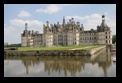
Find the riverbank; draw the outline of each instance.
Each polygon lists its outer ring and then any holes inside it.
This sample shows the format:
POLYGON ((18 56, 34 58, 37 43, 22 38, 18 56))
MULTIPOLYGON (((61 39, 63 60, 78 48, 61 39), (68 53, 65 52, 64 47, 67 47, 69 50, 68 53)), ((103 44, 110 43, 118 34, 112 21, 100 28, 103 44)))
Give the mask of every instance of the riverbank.
POLYGON ((107 46, 92 46, 88 48, 82 47, 82 48, 79 46, 80 49, 72 50, 67 50, 69 49, 65 50, 52 50, 54 49, 50 50, 31 50, 25 51, 11 50, 4 50, 4 55, 12 55, 10 56, 17 55, 25 55, 40 56, 53 56, 51 55, 56 56, 91 56, 97 52, 98 51, 106 47, 107 46))

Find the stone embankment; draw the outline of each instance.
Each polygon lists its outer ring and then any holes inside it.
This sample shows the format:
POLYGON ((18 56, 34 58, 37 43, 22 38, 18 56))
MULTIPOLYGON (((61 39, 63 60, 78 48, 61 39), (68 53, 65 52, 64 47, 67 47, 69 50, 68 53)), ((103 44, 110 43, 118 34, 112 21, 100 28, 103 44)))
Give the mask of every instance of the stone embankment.
POLYGON ((17 55, 29 55, 27 56, 31 55, 35 56, 33 55, 38 56, 90 56, 102 49, 106 47, 105 46, 101 46, 103 47, 99 47, 91 50, 43 50, 37 51, 39 50, 35 51, 18 51, 16 50, 12 51, 8 50, 4 50, 4 55, 12 55, 10 56, 17 55))

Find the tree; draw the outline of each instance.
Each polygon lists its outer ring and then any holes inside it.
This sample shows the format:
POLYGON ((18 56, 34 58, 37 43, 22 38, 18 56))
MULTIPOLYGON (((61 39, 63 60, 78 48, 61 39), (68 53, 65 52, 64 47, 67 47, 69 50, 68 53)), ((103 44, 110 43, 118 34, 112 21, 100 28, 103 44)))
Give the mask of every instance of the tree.
POLYGON ((114 44, 116 41, 116 35, 113 35, 112 38, 112 43, 114 44))
POLYGON ((4 43, 4 47, 7 47, 8 45, 8 43, 4 43))
POLYGON ((17 44, 12 44, 5 46, 8 47, 21 47, 21 43, 17 44))

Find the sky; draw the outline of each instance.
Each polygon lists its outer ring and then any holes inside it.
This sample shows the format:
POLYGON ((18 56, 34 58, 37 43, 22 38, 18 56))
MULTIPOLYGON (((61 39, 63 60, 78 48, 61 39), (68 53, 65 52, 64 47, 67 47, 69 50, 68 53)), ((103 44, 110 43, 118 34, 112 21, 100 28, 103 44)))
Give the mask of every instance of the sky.
POLYGON ((14 44, 21 43, 21 34, 25 28, 25 23, 28 23, 28 30, 31 30, 38 31, 41 33, 43 33, 43 24, 45 24, 47 20, 48 22, 49 20, 49 24, 53 24, 59 22, 61 25, 63 21, 63 16, 65 17, 66 23, 73 17, 75 22, 80 22, 80 24, 83 24, 84 28, 84 30, 97 29, 96 27, 101 24, 102 20, 102 16, 104 13, 105 17, 105 20, 106 24, 110 27, 113 35, 116 34, 116 4, 4 4, 4 43, 14 44))

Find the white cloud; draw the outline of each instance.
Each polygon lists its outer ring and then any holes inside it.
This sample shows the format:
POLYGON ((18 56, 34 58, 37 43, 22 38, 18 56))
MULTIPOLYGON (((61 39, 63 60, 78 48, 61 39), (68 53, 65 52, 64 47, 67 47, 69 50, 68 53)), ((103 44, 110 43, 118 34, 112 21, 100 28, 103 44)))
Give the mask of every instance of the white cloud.
POLYGON ((9 41, 9 45, 11 43, 20 43, 21 41, 21 34, 25 28, 25 23, 28 23, 28 30, 40 31, 38 32, 42 33, 43 29, 43 25, 44 23, 40 21, 36 20, 27 20, 17 19, 13 19, 9 21, 11 23, 8 25, 4 26, 4 41, 7 42, 9 41))
MULTIPOLYGON (((91 28, 96 29, 97 25, 100 25, 102 21, 102 16, 99 14, 90 14, 92 15, 82 16, 84 17, 81 16, 66 16, 66 19, 71 19, 73 17, 75 21, 75 19, 82 21, 83 22, 85 23, 81 23, 84 25, 84 29, 86 30, 90 30, 91 28)), ((115 18, 111 18, 106 16, 105 19, 106 24, 110 27, 111 27, 112 33, 115 34, 116 34, 116 19, 115 18)))
POLYGON ((59 5, 55 4, 51 4, 46 7, 48 8, 42 9, 42 8, 35 10, 37 11, 35 12, 42 13, 40 12, 50 14, 56 13, 61 10, 63 6, 68 6, 72 4, 57 4, 59 5))
POLYGON ((75 19, 83 20, 96 19, 101 18, 101 15, 97 14, 93 14, 88 16, 82 16, 84 17, 80 16, 66 16, 66 19, 71 19, 73 17, 75 19))
POLYGON ((20 41, 20 37, 21 31, 22 29, 19 30, 15 27, 11 25, 10 26, 6 26, 4 29, 4 42, 7 42, 10 44, 11 43, 19 43, 20 41), (10 42, 8 42, 8 41, 9 41, 10 42))
POLYGON ((4 29, 4 35, 6 35, 10 34, 14 31, 15 31, 14 27, 10 26, 5 28, 4 29))
POLYGON ((10 19, 10 24, 14 26, 24 26, 26 22, 27 23, 28 23, 29 26, 38 26, 42 27, 43 26, 43 22, 36 20, 26 20, 16 19, 12 19, 11 21, 10 19))
POLYGON ((30 17, 32 15, 28 12, 23 10, 24 11, 20 11, 20 14, 19 12, 18 17, 30 17))

